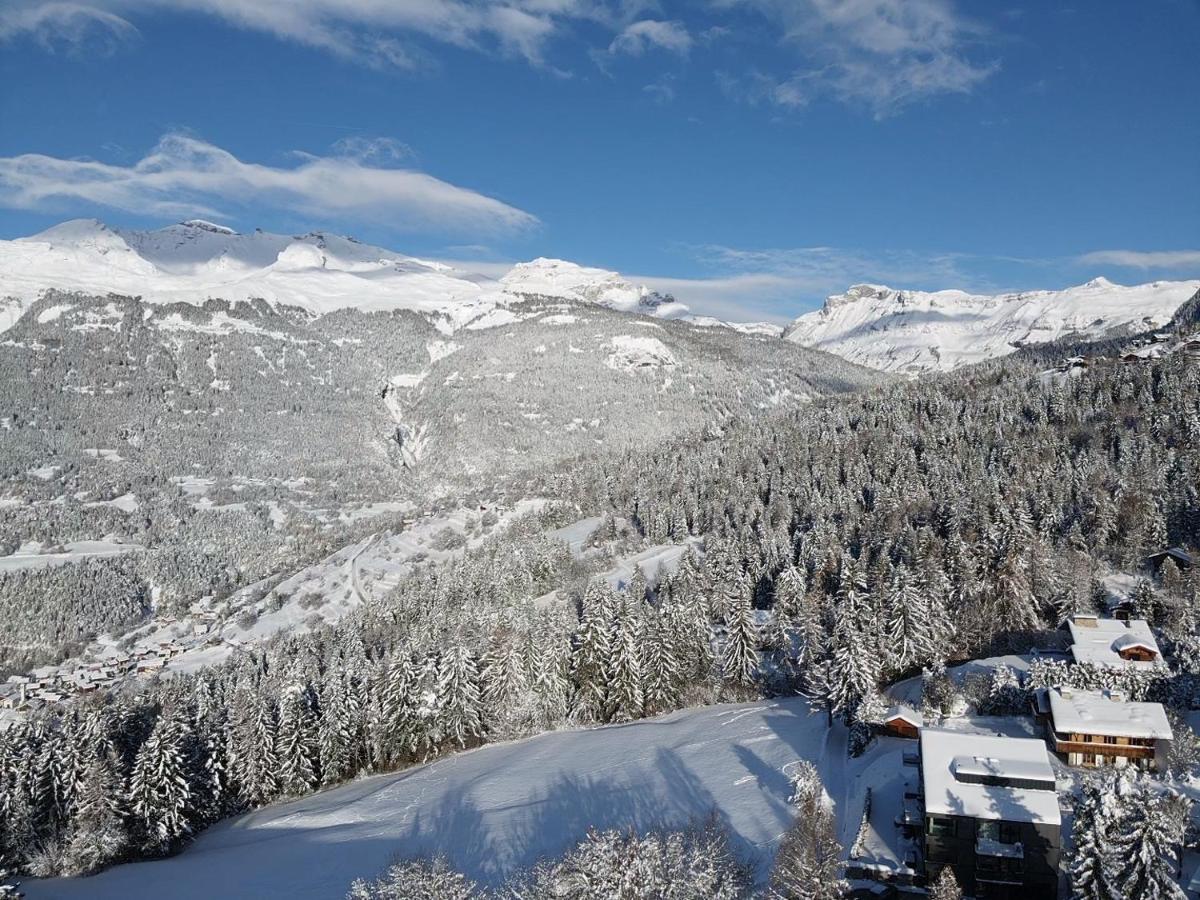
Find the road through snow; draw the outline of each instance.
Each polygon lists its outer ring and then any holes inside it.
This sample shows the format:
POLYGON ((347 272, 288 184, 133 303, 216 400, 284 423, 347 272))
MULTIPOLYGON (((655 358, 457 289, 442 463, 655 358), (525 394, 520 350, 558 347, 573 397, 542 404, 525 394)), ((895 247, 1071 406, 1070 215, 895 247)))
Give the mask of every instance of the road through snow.
MULTIPOLYGON (((731 832, 735 849, 764 870, 791 820, 787 771, 797 759, 823 761, 825 715, 811 715, 803 699, 787 699, 685 710, 654 719, 597 729, 559 732, 455 755, 405 772, 368 778, 294 802, 273 806, 229 820, 208 830, 182 853, 170 859, 121 866, 87 879, 62 879, 25 883, 29 900, 106 900, 171 897, 180 900, 220 897, 291 898, 305 900, 342 898, 353 878, 376 875, 397 855, 441 852, 474 878, 492 884, 543 856, 557 854, 583 837, 589 828, 679 826, 714 812, 731 832)), ((840 785, 829 790, 840 799, 840 785)))

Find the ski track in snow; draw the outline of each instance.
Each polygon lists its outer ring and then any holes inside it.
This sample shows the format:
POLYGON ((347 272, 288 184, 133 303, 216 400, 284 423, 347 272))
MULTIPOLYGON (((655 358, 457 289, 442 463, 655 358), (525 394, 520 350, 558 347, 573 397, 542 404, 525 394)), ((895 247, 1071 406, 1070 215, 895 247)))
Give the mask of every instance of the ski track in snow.
MULTIPOLYGON (((31 881, 25 884, 28 900, 114 900, 141 897, 168 897, 184 900, 229 896, 307 900, 342 898, 354 878, 376 876, 397 856, 441 852, 473 878, 490 885, 546 856, 555 856, 582 839, 589 828, 680 826, 713 813, 730 830, 734 850, 754 863, 763 877, 779 839, 791 823, 789 772, 798 759, 829 763, 824 715, 812 715, 802 698, 684 710, 654 719, 596 729, 557 732, 459 754, 398 773, 371 777, 289 803, 274 805, 215 825, 174 858, 120 866, 90 878, 31 881)), ((831 794, 840 798, 842 790, 826 781, 831 794)))

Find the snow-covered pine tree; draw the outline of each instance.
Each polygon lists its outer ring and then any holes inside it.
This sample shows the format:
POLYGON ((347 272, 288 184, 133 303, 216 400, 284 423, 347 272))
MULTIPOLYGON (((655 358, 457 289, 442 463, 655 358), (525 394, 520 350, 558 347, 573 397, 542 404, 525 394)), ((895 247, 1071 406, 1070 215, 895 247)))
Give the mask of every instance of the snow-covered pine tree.
POLYGON ((646 627, 642 644, 642 669, 645 675, 645 690, 644 695, 646 712, 650 714, 675 709, 679 702, 683 678, 674 635, 671 628, 672 617, 668 611, 659 609, 648 612, 645 618, 646 627))
POLYGON ((119 773, 114 752, 103 755, 95 754, 86 769, 81 791, 78 796, 63 855, 63 870, 66 875, 85 875, 99 870, 120 857, 128 847, 129 837, 123 814, 125 787, 119 773))
POLYGON ((797 814, 794 822, 781 841, 771 872, 768 893, 769 900, 837 900, 847 895, 849 886, 841 877, 840 867, 843 849, 837 839, 836 820, 825 802, 825 795, 815 768, 810 764, 802 763, 793 774, 792 802, 797 814))
POLYGON ((932 649, 933 645, 926 607, 921 596, 914 587, 907 568, 902 562, 895 569, 888 591, 886 604, 889 616, 887 626, 889 645, 894 656, 891 662, 891 669, 897 673, 903 672, 913 666, 927 663, 933 656, 932 649))
POLYGON ((929 888, 928 900, 963 900, 963 893, 952 867, 945 866, 929 888))
POLYGON ((353 883, 346 900, 418 900, 473 900, 484 896, 472 881, 450 867, 443 856, 431 860, 415 859, 395 863, 377 880, 370 882, 360 879, 353 883))
POLYGON ((589 585, 583 599, 582 615, 572 657, 571 673, 575 688, 574 716, 584 722, 602 721, 608 706, 608 692, 607 675, 610 670, 610 658, 613 651, 610 625, 614 599, 606 582, 596 581, 589 585))
POLYGON ((726 631, 722 654, 722 674, 726 680, 741 687, 747 687, 752 684, 758 672, 759 662, 758 656, 759 640, 758 630, 750 600, 749 584, 743 576, 729 590, 726 597, 726 631))
POLYGON ((248 687, 236 692, 231 727, 231 761, 243 801, 253 807, 273 800, 279 793, 278 758, 276 745, 278 721, 275 703, 264 691, 248 687))
POLYGON ((1114 883, 1114 871, 1115 859, 1108 835, 1116 812, 1112 804, 1114 788, 1110 778, 1093 777, 1084 783, 1074 809, 1073 842, 1066 863, 1071 885, 1071 900, 1118 900, 1119 896, 1114 883))
POLYGON ((464 747, 481 737, 484 732, 477 666, 470 650, 460 642, 455 642, 444 654, 438 680, 438 733, 442 739, 464 747))
POLYGON ((533 650, 535 663, 533 667, 532 686, 535 697, 533 720, 535 727, 550 729, 562 723, 570 712, 571 684, 569 677, 570 663, 570 646, 561 635, 547 632, 541 634, 533 650))
POLYGON ((318 720, 309 685, 295 683, 284 690, 280 703, 280 711, 276 741, 276 750, 279 769, 279 789, 286 796, 303 796, 320 783, 318 720))
POLYGON ((635 601, 623 594, 615 613, 606 683, 608 687, 606 717, 607 721, 622 722, 641 717, 644 708, 643 679, 640 648, 642 627, 640 609, 641 601, 635 601))
POLYGON ((1186 900, 1186 894, 1177 879, 1177 851, 1183 839, 1184 826, 1187 819, 1170 799, 1147 785, 1139 784, 1129 807, 1117 821, 1112 841, 1115 875, 1114 880, 1119 896, 1144 900, 1186 900))
POLYGON ((528 717, 527 702, 530 698, 525 642, 523 636, 514 628, 502 628, 492 635, 490 644, 481 661, 480 676, 482 702, 489 724, 489 731, 502 735, 519 733, 521 725, 528 717))
POLYGON ((364 766, 367 756, 365 736, 365 722, 359 696, 352 683, 353 675, 331 671, 326 676, 320 704, 320 720, 318 726, 318 740, 321 765, 321 779, 323 784, 334 784, 351 778, 364 766))
POLYGON ((195 773, 188 770, 190 733, 187 721, 178 710, 166 709, 160 715, 149 737, 139 750, 129 780, 130 809, 138 826, 142 846, 153 853, 168 850, 190 831, 195 773))

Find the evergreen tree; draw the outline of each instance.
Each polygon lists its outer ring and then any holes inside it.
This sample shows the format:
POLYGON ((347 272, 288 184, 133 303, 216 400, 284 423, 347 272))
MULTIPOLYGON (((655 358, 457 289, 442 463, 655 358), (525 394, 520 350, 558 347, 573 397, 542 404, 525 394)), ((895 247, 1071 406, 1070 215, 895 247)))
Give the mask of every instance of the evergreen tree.
POLYGON ((184 719, 178 712, 165 711, 160 716, 150 736, 138 751, 129 782, 131 808, 141 830, 143 846, 152 851, 166 851, 191 830, 192 801, 194 792, 193 775, 187 768, 189 757, 187 743, 190 736, 184 719))
POLYGON ((129 838, 122 811, 122 805, 125 789, 117 769, 115 756, 111 751, 104 755, 95 755, 87 767, 64 851, 63 862, 64 872, 69 875, 85 875, 94 872, 119 859, 127 851, 129 838))
POLYGON ((641 636, 641 622, 636 608, 631 600, 624 598, 617 609, 614 624, 608 670, 605 678, 608 688, 606 717, 608 721, 620 722, 638 718, 643 714, 644 702, 640 646, 641 636))
POLYGON ((280 713, 276 741, 276 752, 279 768, 278 788, 284 795, 301 796, 319 785, 319 744, 317 718, 312 702, 311 691, 306 685, 294 684, 285 690, 280 705, 280 713))
POLYGON ((963 894, 952 867, 946 866, 942 870, 929 889, 928 900, 963 900, 963 894))
POLYGON ((731 589, 727 597, 726 632, 722 656, 722 672, 725 679, 733 684, 745 687, 753 683, 759 667, 758 652, 759 640, 758 629, 750 602, 748 584, 740 579, 736 589, 731 589))
POLYGON ((462 747, 482 736, 483 729, 480 693, 476 663, 468 649, 461 644, 456 644, 449 649, 444 656, 437 687, 439 700, 438 721, 438 732, 444 740, 448 740, 462 747))

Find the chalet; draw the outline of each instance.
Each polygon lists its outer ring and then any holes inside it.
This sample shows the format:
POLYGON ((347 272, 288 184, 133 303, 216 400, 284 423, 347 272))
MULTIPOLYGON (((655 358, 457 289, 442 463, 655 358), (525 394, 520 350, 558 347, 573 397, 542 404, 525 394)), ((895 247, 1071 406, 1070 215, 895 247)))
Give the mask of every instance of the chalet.
POLYGON ((1180 547, 1173 547, 1151 555, 1146 560, 1148 566, 1157 572, 1168 559, 1172 560, 1179 569, 1183 570, 1190 569, 1196 562, 1192 554, 1180 547))
POLYGON ((878 733, 891 736, 910 739, 918 739, 919 731, 923 724, 922 714, 903 704, 893 705, 888 709, 882 721, 877 728, 878 733))
POLYGON ((1115 691, 1081 691, 1065 688, 1050 688, 1046 693, 1050 713, 1046 736, 1056 752, 1064 757, 1070 766, 1113 765, 1120 768, 1131 763, 1143 768, 1163 769, 1173 735, 1163 706, 1157 703, 1131 702, 1115 691))
POLYGON ((1182 352, 1188 356, 1200 358, 1200 340, 1189 340, 1182 346, 1182 352))
POLYGON ((136 669, 138 674, 142 674, 157 671, 163 669, 167 661, 164 657, 154 656, 142 659, 138 661, 136 669))
POLYGON ((920 732, 921 783, 924 800, 924 861, 926 881, 931 884, 947 866, 952 868, 964 892, 981 900, 1053 900, 1057 895, 1061 821, 1055 780, 1046 746, 1042 740, 1002 737, 924 728, 920 732))
POLYGON ((1087 663, 1106 668, 1128 668, 1160 669, 1166 666, 1160 650, 1147 622, 1141 619, 1131 619, 1127 622, 1117 619, 1101 618, 1095 615, 1076 614, 1067 623, 1071 638, 1071 653, 1076 663, 1087 663))

